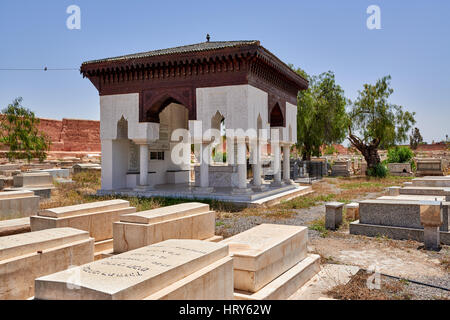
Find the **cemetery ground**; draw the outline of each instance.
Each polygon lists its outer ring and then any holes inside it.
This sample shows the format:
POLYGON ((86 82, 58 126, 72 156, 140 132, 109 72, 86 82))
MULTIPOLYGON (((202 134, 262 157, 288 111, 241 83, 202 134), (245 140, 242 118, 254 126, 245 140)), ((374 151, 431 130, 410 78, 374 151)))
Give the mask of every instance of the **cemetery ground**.
MULTIPOLYGON (((263 223, 270 223, 309 226, 309 251, 320 255, 322 265, 356 266, 362 269, 358 273, 353 272, 350 281, 344 285, 336 283, 325 290, 327 296, 331 298, 346 299, 450 299, 450 246, 443 246, 439 252, 423 250, 423 242, 393 240, 385 237, 371 237, 349 235, 349 221, 344 214, 344 222, 337 231, 325 230, 325 202, 336 201, 348 203, 365 199, 372 199, 384 195, 387 187, 401 184, 412 178, 391 176, 383 179, 363 177, 339 178, 328 177, 312 185, 313 193, 284 202, 269 208, 240 208, 228 203, 216 201, 199 201, 207 203, 216 211, 216 234, 227 238, 263 223), (372 274, 369 270, 375 270, 380 273, 381 290, 370 290, 367 286, 366 281, 372 274)), ((100 172, 86 171, 74 175, 72 184, 57 184, 52 198, 41 202, 41 209, 51 208, 95 201, 112 199, 113 197, 95 196, 95 192, 100 188, 100 172)), ((135 197, 129 198, 119 197, 127 200, 140 211, 193 200, 157 198, 148 199, 135 197)))

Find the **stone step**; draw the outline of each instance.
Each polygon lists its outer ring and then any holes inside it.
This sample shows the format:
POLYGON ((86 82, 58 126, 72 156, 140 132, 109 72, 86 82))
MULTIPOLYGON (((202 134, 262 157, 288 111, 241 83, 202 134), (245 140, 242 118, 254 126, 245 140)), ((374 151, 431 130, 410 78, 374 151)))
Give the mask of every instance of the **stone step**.
POLYGON ((285 272, 255 293, 251 293, 240 291, 235 291, 234 296, 235 300, 284 300, 288 298, 298 290, 314 276, 320 271, 320 255, 309 254, 306 258, 296 264, 291 268, 285 272))
POLYGON ((209 206, 210 205, 196 202, 188 202, 190 203, 185 203, 169 206, 154 209, 125 215, 121 217, 120 221, 124 222, 135 223, 148 224, 160 222, 182 217, 198 213, 202 213, 209 212, 209 206))

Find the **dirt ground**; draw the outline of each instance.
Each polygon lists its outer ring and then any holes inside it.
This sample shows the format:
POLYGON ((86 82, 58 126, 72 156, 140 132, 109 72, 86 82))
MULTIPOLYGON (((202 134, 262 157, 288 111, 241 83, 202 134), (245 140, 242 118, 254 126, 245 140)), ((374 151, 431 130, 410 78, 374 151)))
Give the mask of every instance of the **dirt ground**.
MULTIPOLYGON (((336 231, 326 230, 324 226, 325 214, 325 201, 339 201, 347 203, 358 200, 375 198, 385 194, 387 186, 400 185, 411 178, 391 177, 379 179, 365 178, 326 178, 319 182, 313 184, 313 193, 280 204, 269 208, 250 208, 242 210, 223 203, 211 202, 210 206, 216 211, 216 234, 228 237, 244 231, 262 223, 271 223, 307 226, 309 238, 308 248, 310 252, 321 255, 322 263, 355 266, 367 270, 374 270, 385 275, 384 278, 389 279, 388 288, 396 287, 398 292, 383 295, 383 297, 399 299, 450 299, 450 246, 445 246, 438 252, 430 252, 422 249, 422 243, 411 241, 405 241, 350 235, 348 228, 349 222, 344 215, 343 225, 336 231), (386 276, 393 276, 403 278, 400 280, 393 280, 386 276), (448 290, 438 289, 431 286, 445 288, 448 290), (432 286, 421 285, 421 283, 428 284, 432 286)), ((41 209, 107 199, 91 196, 100 186, 100 175, 84 173, 73 177, 75 183, 70 185, 58 185, 55 195, 52 199, 41 204, 41 209)), ((180 199, 160 199, 128 198, 130 204, 140 211, 187 201, 180 199)), ((364 288, 355 297, 370 298, 364 288)), ((354 291, 357 284, 364 282, 355 278, 349 291, 354 291)), ((354 297, 343 294, 340 298, 354 297)), ((342 288, 337 294, 342 294, 342 288)))
MULTIPOLYGON (((346 265, 357 266, 365 270, 374 270, 379 273, 404 279, 401 283, 413 281, 439 287, 450 289, 450 246, 445 246, 438 252, 423 251, 423 244, 415 241, 406 241, 350 235, 348 228, 349 221, 345 221, 342 227, 338 230, 333 232, 324 229, 323 225, 325 214, 324 202, 319 202, 310 207, 298 209, 288 209, 280 212, 281 204, 273 208, 254 210, 246 210, 236 213, 220 213, 216 225, 217 233, 227 237, 243 231, 262 223, 274 223, 309 226, 309 251, 321 255, 323 262, 346 265)), ((332 195, 331 199, 323 198, 327 201, 335 199, 346 202, 357 200, 376 198, 385 194, 385 188, 390 185, 401 185, 401 181, 387 181, 383 182, 345 179, 327 178, 313 186, 315 193, 307 197, 320 199, 321 196, 332 195)), ((402 298, 411 297, 427 299, 450 299, 449 291, 413 284, 408 288, 413 291, 403 295, 394 295, 395 298, 402 298)))

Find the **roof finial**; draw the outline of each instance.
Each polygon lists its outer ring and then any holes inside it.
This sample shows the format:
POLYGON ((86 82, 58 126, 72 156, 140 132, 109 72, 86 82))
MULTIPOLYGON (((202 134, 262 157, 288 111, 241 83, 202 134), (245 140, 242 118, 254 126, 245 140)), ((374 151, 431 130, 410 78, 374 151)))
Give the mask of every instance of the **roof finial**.
POLYGON ((207 33, 206 38, 207 42, 210 42, 210 35, 208 34, 207 33))

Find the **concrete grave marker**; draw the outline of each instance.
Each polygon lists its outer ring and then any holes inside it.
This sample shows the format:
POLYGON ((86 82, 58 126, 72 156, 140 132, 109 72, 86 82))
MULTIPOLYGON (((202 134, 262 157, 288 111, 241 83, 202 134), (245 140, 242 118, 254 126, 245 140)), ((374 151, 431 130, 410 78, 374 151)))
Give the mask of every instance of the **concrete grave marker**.
MULTIPOLYGON (((168 240, 163 242, 144 247, 87 264, 79 267, 36 279, 36 299, 114 300, 141 299, 154 295, 170 286, 179 294, 183 284, 191 288, 193 279, 186 281, 187 277, 206 268, 219 261, 227 266, 218 273, 207 283, 195 289, 202 290, 205 297, 209 295, 211 299, 230 299, 232 295, 232 264, 228 254, 228 246, 218 243, 214 243, 196 240, 168 240), (77 280, 72 276, 77 273, 77 280), (185 281, 180 287, 179 283, 185 281)), ((192 296, 199 295, 199 293, 185 291, 184 298, 188 299, 192 296)), ((159 297, 169 297, 171 292, 166 292, 159 297)))
POLYGON ((224 240, 220 243, 228 244, 234 263, 234 279, 235 297, 247 299, 258 299, 287 298, 299 285, 298 279, 306 280, 305 274, 309 274, 318 268, 317 256, 307 256, 307 227, 270 224, 262 224, 258 226, 224 240), (289 285, 289 281, 277 280, 285 273, 292 273, 289 279, 294 278, 295 286, 289 285), (301 262, 305 262, 301 267, 297 267, 301 262))
POLYGON ((84 264, 93 261, 94 257, 94 239, 90 238, 88 232, 70 228, 60 228, 0 237, 0 300, 7 299, 26 299, 34 295, 34 282, 35 278, 67 269, 71 266, 84 264))
POLYGON ((210 210, 207 204, 194 202, 190 203, 185 203, 124 215, 121 217, 119 222, 115 222, 113 226, 114 250, 115 253, 120 253, 155 243, 170 239, 194 239, 205 240, 209 239, 214 240, 215 224, 215 212, 210 210))

